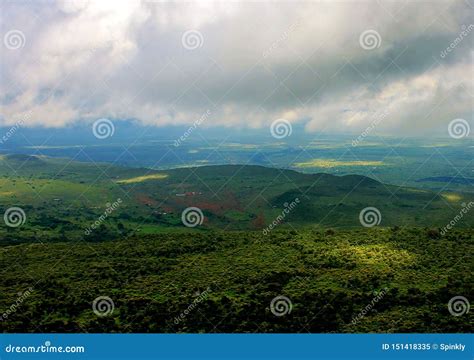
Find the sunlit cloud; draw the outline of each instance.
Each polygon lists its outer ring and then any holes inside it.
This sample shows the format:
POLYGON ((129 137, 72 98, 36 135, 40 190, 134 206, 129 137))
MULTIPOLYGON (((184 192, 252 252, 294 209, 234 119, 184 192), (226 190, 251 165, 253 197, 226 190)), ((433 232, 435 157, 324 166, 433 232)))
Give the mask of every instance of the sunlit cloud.
POLYGON ((388 114, 376 131, 390 133, 407 132, 420 133, 446 126, 452 118, 472 118, 472 35, 473 12, 465 1, 418 3, 358 3, 304 2, 298 3, 268 2, 209 2, 101 1, 86 0, 58 2, 3 2, 1 15, 2 36, 12 29, 20 30, 24 36, 24 45, 17 49, 8 49, 3 38, 0 94, 2 107, 0 125, 9 125, 26 118, 26 126, 66 126, 83 121, 91 122, 100 118, 133 119, 148 125, 191 124, 210 108, 214 114, 204 126, 222 126, 255 128, 268 126, 276 119, 283 118, 293 123, 301 122, 307 131, 359 131, 367 127, 379 112, 388 114), (361 35, 368 30, 377 32, 375 46, 361 46, 361 35), (197 46, 183 46, 183 33, 195 31, 200 42, 197 46))

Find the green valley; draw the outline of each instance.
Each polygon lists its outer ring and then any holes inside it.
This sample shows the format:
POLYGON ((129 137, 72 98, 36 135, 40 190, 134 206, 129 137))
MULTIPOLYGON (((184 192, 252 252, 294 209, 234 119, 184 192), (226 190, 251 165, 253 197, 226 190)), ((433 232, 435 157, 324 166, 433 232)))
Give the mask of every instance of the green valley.
POLYGON ((255 166, 229 165, 161 170, 122 167, 100 163, 86 163, 42 156, 6 155, 0 159, 0 207, 6 215, 11 207, 23 210, 25 220, 10 227, 8 223, 17 219, 5 217, 0 232, 1 289, 0 309, 7 311, 14 303, 22 312, 4 313, 0 326, 7 332, 450 332, 470 330, 469 317, 451 317, 447 307, 448 300, 458 294, 473 294, 470 259, 473 249, 473 216, 459 214, 474 200, 472 193, 452 192, 435 193, 429 190, 388 185, 360 175, 305 174, 294 171, 255 166), (113 303, 114 311, 110 316, 96 317, 91 306, 93 300, 105 294, 113 303), (272 298, 290 300, 290 313, 280 317, 271 312, 272 298), (194 209, 194 219, 182 215, 189 209, 194 209), (454 218, 456 223, 447 232, 446 227, 454 218))

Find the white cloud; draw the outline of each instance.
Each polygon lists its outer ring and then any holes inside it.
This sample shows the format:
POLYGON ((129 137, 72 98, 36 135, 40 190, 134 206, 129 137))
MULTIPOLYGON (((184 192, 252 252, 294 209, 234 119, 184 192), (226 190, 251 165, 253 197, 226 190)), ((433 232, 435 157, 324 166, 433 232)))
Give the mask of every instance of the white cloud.
POLYGON ((448 123, 452 118, 472 116, 472 38, 466 38, 444 58, 438 56, 456 37, 464 25, 473 23, 472 11, 464 1, 421 3, 354 3, 306 2, 296 3, 268 2, 178 2, 71 0, 66 2, 4 3, 1 21, 3 34, 14 28, 25 33, 26 45, 17 51, 2 47, 2 74, 0 90, 2 109, 0 122, 9 125, 30 112, 27 125, 64 126, 75 122, 99 118, 136 119, 148 125, 191 124, 209 108, 213 108, 213 116, 205 125, 252 127, 268 126, 275 118, 286 118, 291 121, 307 121, 307 131, 335 130, 356 131, 367 127, 375 113, 384 111, 390 114, 376 130, 389 133, 424 131, 448 123), (189 51, 182 46, 181 35, 190 28, 202 32, 204 41, 201 48, 189 51), (375 29, 381 36, 380 48, 365 50, 359 45, 359 34, 368 29, 375 29))

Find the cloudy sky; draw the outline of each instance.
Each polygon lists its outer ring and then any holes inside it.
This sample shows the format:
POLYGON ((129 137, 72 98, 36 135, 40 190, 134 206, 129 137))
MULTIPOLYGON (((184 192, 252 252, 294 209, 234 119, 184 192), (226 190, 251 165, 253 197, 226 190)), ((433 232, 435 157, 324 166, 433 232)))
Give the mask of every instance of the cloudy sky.
POLYGON ((183 2, 100 0, 44 1, 6 1, 2 3, 0 19, 2 38, 0 98, 1 102, 0 125, 9 126, 20 120, 28 126, 67 126, 79 122, 91 122, 99 118, 132 119, 148 125, 192 124, 210 109, 211 114, 203 126, 224 126, 244 128, 264 128, 279 118, 304 125, 307 132, 328 131, 362 131, 376 120, 378 132, 390 134, 427 134, 434 130, 445 129, 451 120, 461 117, 472 123, 473 85, 474 1, 398 1, 222 2, 183 2))

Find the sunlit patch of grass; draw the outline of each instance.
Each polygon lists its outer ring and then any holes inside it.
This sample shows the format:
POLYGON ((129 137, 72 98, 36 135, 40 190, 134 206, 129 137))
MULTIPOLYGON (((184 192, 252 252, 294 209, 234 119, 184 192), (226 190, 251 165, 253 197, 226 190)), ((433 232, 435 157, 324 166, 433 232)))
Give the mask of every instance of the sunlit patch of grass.
POLYGON ((60 180, 42 179, 27 179, 19 177, 0 178, 0 199, 11 197, 21 199, 21 202, 32 205, 42 201, 51 201, 55 199, 59 199, 63 201, 69 201, 72 203, 80 202, 78 194, 83 194, 91 201, 104 201, 110 197, 110 193, 99 187, 83 184, 60 180))
POLYGON ((431 191, 420 189, 410 188, 406 188, 407 193, 408 192, 419 193, 428 193, 431 191))
POLYGON ((422 145, 419 147, 426 148, 431 148, 448 147, 453 146, 453 144, 445 143, 435 143, 437 144, 422 145))
MULTIPOLYGON (((310 260, 326 269, 352 269, 356 267, 360 269, 370 269, 370 271, 394 269, 413 265, 418 260, 415 254, 409 250, 398 248, 387 242, 375 243, 367 243, 371 237, 369 236, 364 243, 354 244, 351 240, 339 238, 326 242, 302 241, 301 244, 305 247, 305 252, 313 254, 310 260)), ((383 228, 377 231, 379 241, 382 237, 383 228)))
POLYGON ((383 147, 384 145, 383 143, 377 142, 363 141, 358 144, 359 147, 375 147, 380 146, 378 147, 383 147))
POLYGON ((224 148, 230 151, 247 151, 245 150, 252 151, 258 149, 266 148, 271 149, 282 149, 287 147, 287 144, 284 142, 274 142, 276 143, 270 142, 272 143, 253 144, 235 143, 231 143, 223 144, 219 146, 211 146, 201 147, 200 149, 204 151, 212 151, 224 148))
POLYGON ((230 143, 228 143, 221 146, 224 147, 231 148, 244 149, 255 149, 259 147, 258 145, 252 144, 231 143, 230 143))
POLYGON ((374 245, 351 246, 350 249, 357 263, 363 265, 395 267, 412 265, 414 263, 415 259, 414 255, 407 251, 402 249, 396 249, 384 244, 378 244, 374 245))
POLYGON ((458 195, 460 194, 452 193, 442 193, 441 196, 450 202, 458 202, 462 200, 462 196, 458 195))
POLYGON ((383 166, 387 164, 382 161, 343 161, 332 159, 315 159, 305 162, 299 162, 292 165, 298 168, 308 168, 313 167, 330 168, 344 166, 383 166))
POLYGON ((117 181, 117 183, 124 184, 138 183, 150 180, 162 180, 168 177, 168 175, 166 174, 150 174, 152 175, 148 175, 140 176, 132 178, 120 180, 117 181))
POLYGON ((0 196, 11 196, 15 194, 13 191, 7 191, 3 192, 0 192, 0 196))
POLYGON ((337 149, 344 148, 346 145, 343 143, 331 143, 320 141, 312 141, 311 143, 310 141, 308 148, 319 149, 337 149))

